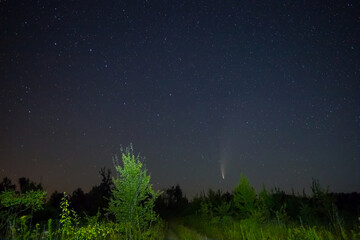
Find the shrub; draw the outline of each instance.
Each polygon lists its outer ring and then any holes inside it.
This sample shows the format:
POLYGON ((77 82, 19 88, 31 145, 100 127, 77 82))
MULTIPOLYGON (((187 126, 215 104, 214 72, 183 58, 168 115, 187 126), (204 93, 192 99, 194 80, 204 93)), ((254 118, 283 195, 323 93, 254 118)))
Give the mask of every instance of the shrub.
POLYGON ((75 211, 69 208, 69 204, 68 197, 64 191, 64 195, 61 201, 60 206, 61 210, 60 219, 61 228, 60 229, 61 235, 61 239, 66 239, 70 237, 73 233, 75 230, 75 226, 76 228, 79 224, 79 220, 78 216, 75 211))

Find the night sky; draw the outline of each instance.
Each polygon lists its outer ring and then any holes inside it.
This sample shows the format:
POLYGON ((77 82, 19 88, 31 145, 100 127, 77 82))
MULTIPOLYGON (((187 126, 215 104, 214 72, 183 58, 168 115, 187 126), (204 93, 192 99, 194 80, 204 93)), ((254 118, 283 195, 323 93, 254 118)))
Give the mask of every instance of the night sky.
POLYGON ((270 188, 276 186, 286 191, 308 189, 313 177, 319 179, 321 184, 337 192, 359 191, 359 33, 359 1, 315 1, 174 1, 36 1, 0 0, 0 177, 9 176, 14 182, 24 176, 42 184, 50 194, 54 190, 71 192, 79 186, 86 191, 101 181, 98 173, 101 167, 113 168, 112 155, 120 153, 120 145, 127 146, 132 142, 136 151, 146 157, 146 166, 151 174, 154 187, 159 190, 179 183, 188 197, 210 188, 232 190, 243 173, 258 190, 263 183, 270 188), (221 177, 221 168, 226 178, 221 177))

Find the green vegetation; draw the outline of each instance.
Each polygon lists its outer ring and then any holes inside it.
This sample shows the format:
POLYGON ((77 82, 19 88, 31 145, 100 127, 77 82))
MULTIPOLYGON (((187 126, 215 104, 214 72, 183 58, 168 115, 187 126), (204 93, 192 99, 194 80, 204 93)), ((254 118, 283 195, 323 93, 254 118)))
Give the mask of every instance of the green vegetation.
POLYGON ((46 192, 39 190, 33 190, 22 193, 16 192, 13 190, 7 190, 0 192, 0 229, 4 231, 14 239, 18 238, 20 235, 22 239, 27 239, 38 235, 38 225, 35 225, 35 228, 31 230, 32 220, 34 212, 41 210, 43 208, 43 204, 45 200, 46 192))
MULTIPOLYGON (((359 239, 359 230, 355 227, 351 227, 352 221, 346 222, 341 216, 329 191, 322 189, 318 181, 314 180, 312 186, 313 196, 309 197, 303 196, 287 195, 276 188, 270 193, 264 187, 258 195, 245 177, 241 176, 239 183, 235 188, 233 194, 223 194, 219 191, 217 192, 209 191, 207 195, 204 194, 199 197, 195 198, 191 204, 195 205, 197 210, 191 214, 180 218, 180 223, 209 238, 213 239, 266 240, 284 239, 289 240, 323 240, 340 239, 344 240, 351 239, 359 239)), ((197 239, 201 239, 200 235, 197 239)))
POLYGON ((157 215, 153 209, 155 200, 162 193, 153 191, 150 181, 150 177, 147 173, 142 164, 140 155, 135 156, 131 145, 122 152, 122 156, 123 168, 118 162, 116 157, 115 160, 115 167, 119 174, 119 177, 113 179, 115 186, 112 197, 109 204, 109 212, 115 216, 117 222, 125 225, 126 239, 142 239, 142 235, 150 236, 151 234, 150 230, 152 225, 159 220, 157 215))
POLYGON ((55 192, 46 203, 46 193, 40 184, 36 184, 25 178, 19 179, 20 190, 16 191, 15 185, 6 177, 0 185, 0 239, 11 239, 88 240, 92 239, 149 240, 198 240, 202 239, 233 240, 343 240, 360 239, 360 218, 356 212, 359 194, 334 194, 322 188, 317 180, 313 180, 311 187, 312 195, 288 194, 276 188, 269 191, 264 186, 258 194, 245 176, 241 175, 239 182, 231 193, 210 190, 189 202, 183 194, 179 185, 170 188, 163 192, 153 191, 150 178, 143 164, 144 157, 134 154, 132 145, 121 152, 121 164, 116 156, 113 161, 118 176, 111 178, 111 172, 103 168, 99 171, 102 178, 101 185, 93 187, 87 195, 80 189, 75 190, 72 195, 55 192))
POLYGON ((251 186, 248 180, 243 176, 241 176, 240 181, 240 182, 236 187, 233 194, 234 196, 234 201, 233 199, 234 206, 238 213, 239 217, 244 218, 250 217, 250 216, 254 215, 257 209, 255 208, 256 198, 256 194, 255 190, 251 186))
MULTIPOLYGON (((122 166, 116 161, 115 167, 119 174, 118 178, 113 178, 113 184, 109 182, 110 173, 101 168, 102 182, 99 186, 93 188, 90 193, 94 192, 95 194, 89 194, 89 199, 101 206, 108 206, 108 208, 98 208, 96 215, 88 216, 84 210, 82 219, 73 208, 69 197, 66 193, 62 194, 59 204, 59 213, 56 219, 49 218, 45 221, 38 221, 34 226, 32 222, 33 214, 47 207, 47 215, 55 211, 51 206, 44 205, 46 193, 42 189, 41 184, 37 185, 24 178, 19 181, 21 191, 17 192, 9 179, 5 178, 1 184, 0 199, 1 234, 8 239, 26 239, 73 240, 108 239, 159 240, 164 238, 165 224, 153 209, 156 198, 162 193, 153 191, 150 181, 150 177, 142 164, 140 155, 134 155, 132 146, 122 151, 122 166), (101 194, 102 200, 96 197, 101 194)), ((80 188, 73 193, 74 200, 78 200, 77 208, 86 207, 86 197, 80 188)), ((59 195, 56 191, 50 198, 49 203, 56 202, 59 195)), ((93 206, 89 206, 89 212, 93 212, 93 206)), ((38 218, 42 219, 40 214, 38 218)))
POLYGON ((205 240, 206 238, 207 237, 203 236, 195 231, 181 224, 173 224, 170 226, 170 230, 174 232, 175 236, 179 239, 183 240, 196 240, 203 239, 205 240))
POLYGON ((184 223, 188 226, 190 226, 210 238, 215 239, 286 239, 290 240, 297 239, 328 239, 326 240, 335 239, 358 239, 358 233, 344 233, 340 236, 333 232, 330 229, 323 226, 298 226, 295 224, 278 224, 269 222, 261 223, 252 218, 237 220, 233 219, 226 224, 213 219, 209 222, 195 216, 184 219, 184 223))

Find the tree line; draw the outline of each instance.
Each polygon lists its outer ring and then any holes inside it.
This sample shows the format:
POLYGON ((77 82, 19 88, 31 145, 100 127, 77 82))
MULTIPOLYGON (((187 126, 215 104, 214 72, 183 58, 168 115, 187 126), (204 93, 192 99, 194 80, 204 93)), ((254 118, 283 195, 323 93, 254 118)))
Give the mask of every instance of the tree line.
POLYGON ((232 192, 225 192, 210 189, 206 192, 201 193, 190 200, 184 195, 180 185, 172 186, 162 191, 154 191, 150 182, 150 177, 142 164, 143 158, 139 155, 135 155, 131 146, 122 150, 121 160, 114 156, 114 163, 116 176, 113 176, 111 170, 104 167, 100 169, 101 182, 86 193, 79 187, 70 194, 55 191, 46 199, 46 193, 41 183, 36 183, 25 177, 19 178, 17 186, 9 178, 5 177, 0 184, 0 235, 5 236, 14 235, 14 231, 30 232, 37 227, 48 225, 47 229, 51 229, 53 222, 57 224, 57 232, 52 235, 62 239, 67 234, 78 235, 90 230, 85 227, 92 226, 95 235, 101 223, 106 224, 102 227, 104 236, 125 236, 125 239, 150 239, 150 236, 161 236, 161 227, 154 232, 152 226, 163 226, 162 219, 170 222, 174 219, 181 219, 193 226, 203 222, 205 228, 209 221, 220 228, 236 221, 251 219, 258 223, 274 222, 278 225, 296 222, 302 226, 310 226, 329 225, 338 236, 344 235, 343 230, 357 228, 360 209, 360 193, 333 193, 321 186, 318 180, 314 179, 311 186, 311 193, 286 193, 278 188, 274 188, 269 190, 264 187, 257 193, 243 174, 232 192), (110 223, 117 223, 118 232, 113 232, 114 226, 110 223))
MULTIPOLYGON (((161 195, 157 198, 154 205, 156 211, 161 217, 166 219, 198 213, 204 214, 217 215, 223 217, 230 214, 246 217, 255 212, 256 206, 261 201, 267 205, 269 211, 265 214, 274 217, 282 212, 286 212, 287 217, 293 219, 300 219, 304 223, 311 223, 315 221, 328 221, 332 216, 334 208, 342 215, 344 219, 356 219, 360 212, 360 193, 334 193, 322 188, 317 180, 314 180, 311 187, 312 192, 308 196, 306 193, 298 194, 293 193, 288 194, 277 188, 267 191, 264 188, 259 194, 259 198, 257 201, 255 190, 251 187, 246 178, 242 177, 240 183, 232 193, 209 189, 207 192, 201 193, 196 196, 190 201, 183 192, 180 185, 172 186, 167 189, 163 190, 161 195), (239 195, 240 192, 246 195, 239 195)), ((105 209, 109 208, 109 202, 113 194, 114 186, 111 175, 111 170, 104 167, 99 170, 101 180, 99 184, 92 187, 90 191, 86 193, 79 187, 69 195, 69 200, 71 207, 81 216, 94 216, 99 213, 101 217, 113 217, 107 215, 105 209)), ((58 218, 60 211, 60 203, 63 196, 62 192, 54 191, 46 201, 42 210, 38 211, 34 214, 34 221, 44 221, 50 218, 54 219, 58 218)), ((44 190, 42 184, 34 182, 27 178, 23 177, 18 179, 18 187, 9 178, 5 177, 0 184, 0 192, 7 190, 13 190, 23 194, 31 191, 44 190)))

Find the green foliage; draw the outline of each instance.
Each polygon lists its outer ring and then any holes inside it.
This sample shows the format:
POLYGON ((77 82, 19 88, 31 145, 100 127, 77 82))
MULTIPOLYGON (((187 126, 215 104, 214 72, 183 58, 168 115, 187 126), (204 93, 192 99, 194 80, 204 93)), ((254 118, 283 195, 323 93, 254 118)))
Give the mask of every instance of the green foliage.
POLYGON ((61 201, 60 206, 61 212, 60 216, 61 232, 62 239, 63 239, 70 235, 72 227, 71 217, 70 213, 72 212, 69 209, 69 204, 66 193, 64 191, 64 195, 61 201))
POLYGON ((184 219, 184 223, 188 229, 194 229, 199 233, 206 236, 207 238, 216 239, 233 240, 231 239, 244 240, 277 240, 281 239, 288 240, 324 240, 349 239, 358 239, 356 234, 354 232, 352 238, 348 238, 347 235, 338 235, 335 233, 324 227, 319 227, 315 226, 309 227, 301 227, 293 225, 278 224, 270 222, 264 223, 260 223, 252 217, 240 220, 241 221, 233 220, 225 225, 215 221, 204 220, 195 216, 190 216, 184 219))
POLYGON ((256 202, 256 214, 255 214, 257 218, 260 222, 263 222, 267 220, 270 220, 274 213, 274 199, 272 195, 268 192, 264 186, 263 187, 261 191, 258 196, 258 198, 256 202))
POLYGON ((30 232, 30 227, 25 227, 27 221, 32 219, 32 213, 42 209, 45 200, 46 192, 42 190, 31 190, 24 193, 19 193, 14 190, 7 190, 0 193, 0 229, 4 229, 7 225, 12 238, 16 238, 18 234, 20 236, 24 235, 23 238, 26 238, 30 232), (19 216, 22 216, 19 220, 19 216))
POLYGON ((71 236, 71 239, 76 240, 82 240, 103 239, 116 239, 116 231, 120 231, 121 233, 121 227, 111 222, 107 222, 109 223, 105 223, 99 224, 101 223, 89 224, 87 225, 79 228, 74 231, 71 236))
POLYGON ((333 197, 329 194, 329 189, 323 189, 320 184, 318 180, 313 179, 311 188, 313 195, 311 203, 313 210, 320 220, 324 222, 329 222, 334 230, 338 234, 336 235, 341 235, 343 239, 347 238, 346 234, 344 230, 344 220, 340 215, 336 205, 335 205, 333 197))
POLYGON ((164 238, 165 223, 160 219, 158 219, 155 225, 154 223, 150 228, 149 227, 146 231, 142 232, 140 239, 153 240, 163 240, 164 238))
MULTIPOLYGON (((168 240, 174 235, 179 239, 195 240, 199 239, 244 240, 335 240, 339 239, 344 240, 360 239, 360 217, 356 223, 353 214, 350 221, 345 222, 334 202, 333 196, 326 190, 322 189, 318 181, 314 180, 311 188, 313 192, 312 197, 288 195, 278 189, 268 192, 264 187, 258 196, 246 178, 242 175, 240 181, 235 189, 233 196, 216 191, 209 190, 207 194, 203 194, 193 200, 192 205, 194 214, 181 218, 179 223, 170 225, 168 240)), ((23 187, 27 191, 15 192, 8 181, 2 185, 5 190, 0 191, 0 219, 8 228, 7 232, 3 232, 5 239, 45 239, 88 240, 93 239, 164 240, 164 231, 167 225, 157 216, 153 209, 154 203, 159 194, 151 189, 150 178, 142 164, 140 155, 135 156, 131 146, 122 152, 123 165, 115 165, 120 177, 112 179, 115 185, 114 195, 107 210, 116 217, 117 223, 110 221, 108 217, 102 217, 100 208, 95 216, 87 216, 81 221, 76 212, 70 208, 70 203, 65 192, 60 203, 60 219, 54 225, 52 219, 48 220, 46 230, 46 222, 33 223, 33 212, 42 209, 46 192, 39 190, 31 190, 32 187, 23 187)), ((170 189, 168 193, 168 198, 172 204, 167 205, 176 209, 183 200, 181 189, 177 186, 170 189)), ((107 174, 106 180, 111 176, 107 174)))
POLYGON ((48 219, 48 231, 47 236, 48 240, 52 240, 52 234, 53 236, 52 227, 52 219, 50 219, 52 218, 48 219))
POLYGON ((27 224, 27 222, 30 218, 31 217, 27 215, 23 215, 25 216, 20 217, 20 225, 18 229, 17 227, 17 234, 20 238, 25 239, 29 239, 31 233, 29 228, 27 224))
POLYGON ((28 209, 32 209, 33 211, 37 211, 43 208, 43 204, 45 199, 46 193, 45 191, 39 190, 35 190, 37 191, 32 190, 22 194, 17 193, 13 190, 7 190, 9 191, 4 191, 0 193, 0 204, 5 207, 8 208, 21 208, 21 211, 24 211, 28 209))
POLYGON ((140 234, 142 235, 140 236, 135 235, 130 238, 127 234, 128 230, 126 224, 122 223, 116 223, 109 221, 104 222, 89 223, 83 226, 77 228, 73 228, 70 235, 69 235, 64 239, 71 240, 105 240, 109 239, 118 240, 139 239, 156 240, 163 240, 164 236, 164 223, 161 221, 159 221, 150 228, 140 234))
POLYGON ((239 211, 240 215, 241 218, 245 218, 250 216, 256 211, 255 207, 256 193, 254 189, 250 184, 248 180, 245 176, 241 175, 239 183, 235 188, 233 194, 234 194, 234 198, 233 200, 235 208, 239 211))
POLYGON ((223 202, 223 203, 216 207, 215 210, 216 215, 220 217, 221 218, 223 218, 231 215, 231 203, 223 202))
POLYGON ((40 229, 40 224, 38 223, 36 223, 35 227, 31 235, 31 239, 40 239, 41 234, 40 229))
MULTIPOLYGON (((53 239, 79 240, 126 240, 130 239, 126 234, 127 228, 126 224, 122 223, 115 223, 111 221, 101 221, 103 222, 92 221, 92 220, 83 226, 73 227, 68 231, 71 232, 67 235, 62 235, 62 227, 59 232, 58 230, 52 235, 53 239)), ((164 235, 164 225, 162 221, 158 221, 155 225, 143 232, 140 239, 138 236, 133 236, 131 239, 137 239, 158 240, 162 240, 164 235)), ((50 239, 49 234, 48 234, 46 239, 50 239)))
POLYGON ((351 231, 351 235, 353 236, 353 239, 360 239, 360 217, 358 217, 358 225, 356 230, 351 231))
POLYGON ((178 239, 187 240, 197 240, 208 239, 195 231, 183 225, 179 224, 176 224, 171 226, 171 230, 175 233, 178 239))
POLYGON ((113 196, 110 201, 108 211, 114 215, 117 221, 125 224, 127 232, 126 233, 129 238, 133 238, 137 235, 148 230, 154 222, 159 218, 153 209, 155 200, 160 194, 160 192, 156 192, 152 189, 152 185, 150 183, 150 177, 142 164, 140 155, 134 156, 132 145, 124 150, 122 148, 122 159, 123 167, 118 162, 118 160, 115 155, 114 162, 115 168, 119 175, 118 178, 113 178, 115 188, 113 191, 113 196))
POLYGON ((300 206, 299 217, 301 221, 301 224, 306 224, 311 225, 315 224, 316 216, 315 218, 316 212, 315 214, 315 209, 310 206, 310 205, 306 203, 300 202, 300 206))
POLYGON ((194 229, 198 232, 212 239, 228 239, 249 240, 253 239, 270 240, 280 239, 289 240, 331 240, 340 239, 344 240, 351 239, 359 239, 359 231, 345 230, 343 220, 339 215, 336 207, 328 190, 323 190, 320 186, 318 182, 314 181, 312 186, 313 194, 311 198, 304 196, 287 195, 282 191, 276 188, 269 193, 264 187, 257 197, 254 189, 250 185, 249 181, 245 177, 241 176, 240 183, 235 187, 232 203, 240 218, 236 219, 231 217, 232 213, 227 201, 212 207, 211 203, 217 201, 211 201, 205 196, 195 199, 199 214, 189 216, 183 219, 183 223, 187 228, 194 229), (289 210, 288 204, 291 204, 291 213, 296 217, 292 218, 288 215, 289 210))
POLYGON ((200 205, 200 216, 204 219, 209 219, 213 217, 213 215, 211 209, 211 205, 205 202, 201 202, 200 205))
POLYGON ((290 240, 320 240, 324 239, 328 240, 333 239, 337 239, 334 235, 325 229, 318 228, 314 227, 307 227, 309 228, 299 227, 289 228, 288 230, 288 234, 287 239, 290 240))
POLYGON ((94 225, 99 222, 101 214, 99 210, 95 216, 89 216, 85 215, 85 219, 88 225, 94 225))
POLYGON ((64 191, 63 195, 64 194, 62 199, 60 203, 61 214, 60 215, 60 223, 61 227, 60 229, 61 235, 61 239, 67 239, 72 235, 75 230, 75 229, 79 224, 79 220, 78 216, 74 210, 70 209, 69 205, 68 197, 64 191))
POLYGON ((278 225, 285 224, 288 220, 288 218, 286 210, 286 204, 283 205, 279 208, 281 209, 276 210, 275 213, 276 221, 278 225))

